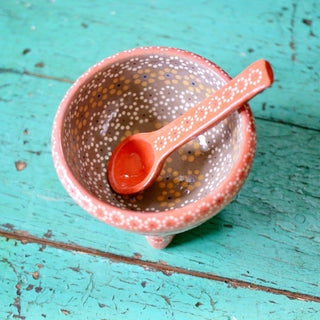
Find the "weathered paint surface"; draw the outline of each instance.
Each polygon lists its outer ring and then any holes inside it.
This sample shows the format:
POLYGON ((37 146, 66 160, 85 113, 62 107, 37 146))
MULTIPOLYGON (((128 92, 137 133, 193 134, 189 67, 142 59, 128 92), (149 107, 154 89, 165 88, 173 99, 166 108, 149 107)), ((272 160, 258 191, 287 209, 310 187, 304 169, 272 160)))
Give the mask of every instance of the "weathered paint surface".
POLYGON ((168 319, 275 319, 299 317, 305 319, 315 319, 318 308, 318 303, 301 301, 270 293, 241 288, 233 288, 224 283, 199 278, 188 275, 174 274, 166 274, 143 267, 114 262, 108 259, 32 244, 22 244, 18 241, 1 238, 0 243, 1 257, 0 261, 1 305, 0 315, 2 319, 12 319, 16 318, 25 319, 64 319, 63 314, 68 319, 117 319, 121 318, 130 319, 149 319, 153 318, 168 319), (250 310, 250 316, 246 317, 248 306, 250 310))
POLYGON ((25 317, 55 319, 66 316, 76 319, 87 312, 101 318, 118 319, 123 311, 129 320, 139 314, 145 319, 151 313, 155 318, 226 319, 319 319, 320 309, 320 240, 320 151, 320 101, 319 84, 320 28, 319 5, 317 1, 266 1, 255 6, 248 1, 211 2, 171 1, 76 1, 55 1, 8 1, 0 6, 0 44, 0 106, 1 110, 0 145, 0 236, 0 312, 1 318, 25 317), (264 58, 272 62, 276 80, 273 88, 251 102, 257 120, 258 146, 256 158, 249 179, 235 200, 216 217, 198 228, 177 236, 171 246, 161 252, 150 248, 143 237, 119 231, 96 220, 80 209, 64 191, 53 168, 50 151, 51 126, 57 106, 72 81, 91 65, 105 57, 121 50, 144 45, 158 45, 178 47, 195 52, 217 63, 233 76, 255 59, 264 58), (67 251, 60 247, 64 243, 136 259, 141 266, 113 262, 104 257, 67 251), (145 261, 182 269, 188 274, 175 272, 169 277, 161 273, 142 269, 145 261), (52 241, 53 247, 31 244, 24 245, 4 237, 7 232, 13 237, 31 236, 52 241), (196 277, 197 272, 247 282, 247 287, 235 288, 218 281, 196 277), (250 284, 304 296, 308 302, 287 298, 285 294, 270 294, 261 289, 249 290, 250 284))
POLYGON ((142 260, 162 260, 174 265, 254 282, 310 294, 319 295, 319 279, 313 274, 320 274, 320 255, 319 223, 318 219, 320 204, 318 195, 320 168, 317 160, 320 153, 313 147, 320 144, 319 132, 261 120, 257 120, 258 145, 256 158, 248 180, 235 201, 215 218, 198 228, 176 237, 171 247, 164 251, 155 251, 149 248, 143 237, 127 233, 103 224, 92 217, 78 207, 65 192, 56 176, 52 163, 50 151, 50 126, 52 119, 49 110, 54 110, 54 97, 52 93, 64 91, 67 84, 28 76, 9 75, 8 87, 1 88, 0 93, 14 87, 15 97, 3 111, 7 121, 3 123, 2 152, 14 157, 10 162, 5 156, 0 159, 1 190, 0 215, 3 230, 25 230, 40 238, 46 238, 49 229, 50 239, 61 242, 72 243, 132 257, 136 251, 142 255, 142 260), (15 161, 23 161, 28 165, 19 172, 15 166, 15 161), (32 91, 32 97, 25 92, 25 87, 32 91), (21 108, 26 111, 16 117, 21 108), (286 278, 282 277, 285 269, 286 278))

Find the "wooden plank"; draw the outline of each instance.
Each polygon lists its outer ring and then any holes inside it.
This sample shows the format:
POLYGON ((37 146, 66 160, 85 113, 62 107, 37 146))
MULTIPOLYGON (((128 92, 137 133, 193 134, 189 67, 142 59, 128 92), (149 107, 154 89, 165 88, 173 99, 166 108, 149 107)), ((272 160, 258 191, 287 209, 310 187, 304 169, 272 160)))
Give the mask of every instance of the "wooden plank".
POLYGON ((257 121, 258 145, 256 160, 248 180, 241 192, 233 202, 216 217, 198 228, 177 236, 171 246, 161 252, 150 248, 143 237, 127 233, 108 226, 90 216, 75 204, 60 185, 51 161, 50 146, 51 125, 58 98, 57 95, 66 89, 67 83, 12 73, 2 75, 5 85, 0 88, 2 116, 4 120, 1 127, 0 153, 7 156, 0 157, 0 230, 21 234, 30 234, 36 237, 70 244, 74 243, 82 246, 129 257, 138 257, 143 261, 161 261, 171 266, 213 274, 224 277, 242 280, 254 284, 319 296, 320 253, 319 195, 320 171, 318 150, 313 147, 320 144, 320 132, 261 120, 257 121), (14 163, 19 161, 25 162, 27 166, 19 172, 14 163))
POLYGON ((234 76, 256 59, 265 58, 272 63, 275 74, 275 83, 272 89, 255 98, 251 105, 257 117, 296 124, 305 127, 320 129, 319 88, 319 41, 320 31, 319 2, 315 0, 302 1, 272 0, 259 3, 259 6, 252 6, 250 1, 242 1, 232 0, 227 3, 211 1, 198 1, 196 5, 192 0, 178 1, 109 1, 103 4, 98 0, 90 1, 70 1, 66 3, 58 1, 34 1, 26 2, 7 1, 1 5, 0 29, 5 31, 1 35, 0 68, 4 70, 12 69, 18 72, 29 72, 64 79, 74 80, 90 66, 109 55, 127 49, 139 46, 159 45, 176 47, 192 51, 206 57, 219 65, 234 76))
POLYGON ((18 241, 10 240, 0 237, 0 281, 2 290, 0 292, 0 314, 3 319, 59 319, 65 316, 69 319, 117 319, 121 318, 132 319, 140 318, 169 319, 284 319, 315 319, 319 316, 320 304, 316 302, 291 299, 281 295, 241 288, 234 288, 224 283, 192 276, 173 273, 167 274, 141 266, 119 263, 110 259, 53 248, 32 243, 24 244, 18 241))

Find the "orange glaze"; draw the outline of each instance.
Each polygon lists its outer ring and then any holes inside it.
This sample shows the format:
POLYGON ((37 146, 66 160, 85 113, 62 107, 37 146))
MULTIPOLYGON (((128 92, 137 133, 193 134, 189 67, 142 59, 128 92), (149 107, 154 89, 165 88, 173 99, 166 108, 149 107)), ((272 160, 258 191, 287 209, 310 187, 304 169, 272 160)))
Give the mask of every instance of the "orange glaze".
POLYGON ((116 155, 114 162, 113 175, 115 178, 117 185, 123 188, 137 185, 145 179, 149 173, 152 167, 153 161, 153 153, 150 145, 146 142, 142 140, 132 140, 134 141, 129 141, 122 146, 116 155), (150 151, 152 152, 150 155, 150 151))

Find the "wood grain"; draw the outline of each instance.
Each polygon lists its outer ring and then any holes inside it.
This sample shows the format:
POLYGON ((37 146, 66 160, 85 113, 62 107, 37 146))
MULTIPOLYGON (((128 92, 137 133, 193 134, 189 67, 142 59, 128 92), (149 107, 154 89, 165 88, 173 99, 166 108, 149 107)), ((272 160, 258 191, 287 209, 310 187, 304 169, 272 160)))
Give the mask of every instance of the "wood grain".
POLYGON ((295 299, 289 299, 285 296, 239 287, 235 289, 230 284, 178 273, 164 273, 146 265, 139 266, 125 263, 99 256, 90 255, 72 251, 67 251, 33 243, 22 244, 18 241, 0 238, 0 250, 1 254, 0 265, 0 281, 2 289, 0 293, 2 306, 0 314, 3 319, 17 318, 22 319, 61 319, 65 316, 74 319, 118 319, 122 317, 128 319, 134 319, 138 318, 148 319, 155 316, 160 319, 276 319, 284 317, 289 320, 298 318, 309 319, 315 319, 319 310, 319 304, 311 301, 307 302, 295 299), (251 310, 249 317, 245 316, 248 306, 255 306, 251 310))
POLYGON ((270 0, 254 5, 248 0, 223 2, 211 1, 100 1, 7 1, 0 4, 0 99, 1 117, 0 140, 0 319, 91 319, 148 318, 171 319, 318 319, 320 312, 320 162, 319 53, 320 20, 318 0, 270 0), (159 251, 152 249, 143 237, 118 230, 94 219, 75 204, 62 187, 53 168, 50 147, 51 126, 58 104, 73 81, 90 66, 109 55, 130 48, 151 45, 171 46, 192 51, 212 60, 234 76, 256 59, 264 58, 270 61, 275 72, 275 82, 272 88, 250 102, 257 121, 258 145, 256 158, 248 180, 235 200, 217 216, 201 226, 177 236, 167 249, 159 251))
POLYGON ((290 299, 296 299, 306 301, 320 302, 320 297, 304 294, 297 292, 293 292, 286 290, 276 289, 261 285, 257 285, 251 282, 223 277, 210 273, 206 273, 198 271, 194 271, 168 265, 165 261, 159 260, 159 262, 155 262, 142 260, 140 255, 136 253, 133 257, 126 257, 107 252, 103 252, 95 249, 81 247, 76 245, 72 245, 68 244, 51 241, 47 239, 40 239, 24 233, 18 232, 8 232, 0 230, 0 236, 9 239, 17 240, 24 244, 33 243, 39 244, 43 247, 49 246, 54 248, 86 254, 100 257, 107 258, 115 262, 141 266, 148 269, 161 272, 169 276, 174 273, 183 274, 225 283, 234 288, 246 288, 252 290, 257 290, 285 296, 290 299))

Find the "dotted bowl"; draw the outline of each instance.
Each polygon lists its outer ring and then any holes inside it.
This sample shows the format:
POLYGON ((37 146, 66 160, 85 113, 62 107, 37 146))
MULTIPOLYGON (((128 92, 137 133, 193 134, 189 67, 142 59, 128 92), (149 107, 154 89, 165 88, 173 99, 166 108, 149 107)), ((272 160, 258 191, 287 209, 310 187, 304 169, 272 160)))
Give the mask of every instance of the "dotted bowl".
POLYGON ((152 246, 156 248, 164 248, 171 240, 174 234, 188 230, 204 222, 216 214, 228 204, 239 191, 249 173, 254 157, 256 145, 255 126, 249 106, 245 105, 220 123, 174 152, 167 159, 160 175, 155 183, 145 191, 131 196, 125 196, 115 193, 108 184, 107 175, 108 162, 113 150, 120 141, 134 133, 154 131, 170 122, 226 84, 231 79, 225 72, 211 62, 195 54, 178 49, 159 47, 143 47, 122 52, 106 58, 89 69, 70 88, 61 102, 55 117, 52 134, 52 154, 57 173, 64 187, 75 201, 90 214, 106 223, 125 230, 145 235, 152 246))

